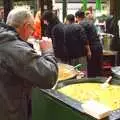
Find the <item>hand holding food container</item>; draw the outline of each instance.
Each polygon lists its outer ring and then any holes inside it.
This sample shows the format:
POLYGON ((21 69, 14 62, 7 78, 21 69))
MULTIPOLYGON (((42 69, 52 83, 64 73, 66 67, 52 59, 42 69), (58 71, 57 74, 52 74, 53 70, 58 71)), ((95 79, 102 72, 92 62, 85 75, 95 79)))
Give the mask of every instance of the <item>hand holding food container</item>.
POLYGON ((40 40, 40 48, 42 53, 49 51, 53 52, 53 47, 51 38, 46 37, 42 37, 42 40, 40 40))

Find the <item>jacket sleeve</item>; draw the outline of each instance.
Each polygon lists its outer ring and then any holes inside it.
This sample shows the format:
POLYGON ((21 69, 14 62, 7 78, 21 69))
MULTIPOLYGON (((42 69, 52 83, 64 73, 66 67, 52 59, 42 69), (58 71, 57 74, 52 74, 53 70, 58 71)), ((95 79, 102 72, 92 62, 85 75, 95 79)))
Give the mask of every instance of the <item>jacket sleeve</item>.
POLYGON ((17 75, 17 76, 22 78, 41 88, 45 89, 53 87, 57 79, 58 73, 58 68, 57 64, 56 59, 52 51, 47 52, 45 53, 41 56, 36 53, 27 43, 20 41, 16 42, 18 43, 10 43, 13 45, 9 45, 12 47, 8 47, 9 56, 10 55, 12 60, 10 68, 11 66, 13 73, 17 75))

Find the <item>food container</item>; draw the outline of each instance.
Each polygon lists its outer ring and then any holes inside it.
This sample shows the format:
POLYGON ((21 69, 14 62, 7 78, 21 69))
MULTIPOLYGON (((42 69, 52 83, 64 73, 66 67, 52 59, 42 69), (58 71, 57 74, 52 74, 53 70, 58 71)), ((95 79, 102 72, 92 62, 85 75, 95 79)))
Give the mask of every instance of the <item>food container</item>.
POLYGON ((111 46, 112 42, 114 36, 111 34, 107 34, 106 32, 103 36, 103 49, 106 50, 111 50, 111 46))
MULTIPOLYGON (((82 103, 71 98, 72 97, 67 97, 67 96, 57 91, 57 89, 58 89, 71 84, 82 83, 101 83, 105 82, 106 78, 86 78, 82 79, 78 79, 80 80, 75 79, 65 80, 66 81, 61 81, 57 84, 55 89, 54 90, 52 89, 45 90, 37 88, 33 89, 32 100, 32 120, 40 120, 38 119, 47 120, 97 120, 97 119, 90 115, 85 113, 82 107, 81 108, 82 103)), ((112 78, 111 84, 118 85, 120 85, 120 81, 113 79, 112 78)), ((109 116, 102 119, 103 120, 109 120, 109 116)))
POLYGON ((74 66, 62 63, 58 63, 58 81, 69 80, 67 79, 75 78, 77 74, 77 72, 74 68, 74 66))

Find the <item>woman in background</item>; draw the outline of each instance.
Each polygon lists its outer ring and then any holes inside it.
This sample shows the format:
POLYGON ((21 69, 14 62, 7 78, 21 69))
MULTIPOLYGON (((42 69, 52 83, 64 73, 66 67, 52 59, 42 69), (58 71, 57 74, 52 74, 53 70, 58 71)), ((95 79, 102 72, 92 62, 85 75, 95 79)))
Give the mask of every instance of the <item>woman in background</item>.
POLYGON ((33 35, 35 39, 41 39, 41 11, 37 11, 37 12, 35 16, 34 23, 34 27, 35 31, 34 31, 33 35))

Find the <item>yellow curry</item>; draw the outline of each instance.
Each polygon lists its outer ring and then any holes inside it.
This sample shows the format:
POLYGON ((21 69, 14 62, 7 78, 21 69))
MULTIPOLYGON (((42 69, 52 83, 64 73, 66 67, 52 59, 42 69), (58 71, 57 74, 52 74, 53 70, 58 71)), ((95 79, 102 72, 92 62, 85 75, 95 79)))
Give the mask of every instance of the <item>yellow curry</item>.
POLYGON ((109 85, 109 87, 105 88, 102 87, 100 83, 82 83, 80 84, 75 84, 69 85, 58 90, 59 91, 67 96, 68 96, 74 99, 82 102, 83 103, 87 101, 88 100, 95 100, 107 106, 113 110, 118 109, 116 108, 120 108, 120 86, 118 85, 109 85))

